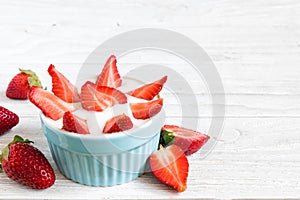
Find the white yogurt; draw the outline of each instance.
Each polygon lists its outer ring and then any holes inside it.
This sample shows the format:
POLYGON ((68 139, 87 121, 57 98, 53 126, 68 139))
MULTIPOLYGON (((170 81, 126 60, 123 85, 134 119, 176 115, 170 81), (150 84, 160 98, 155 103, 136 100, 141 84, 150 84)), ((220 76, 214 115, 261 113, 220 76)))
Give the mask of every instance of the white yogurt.
POLYGON ((83 109, 75 110, 74 114, 82 118, 87 120, 88 125, 90 133, 91 134, 97 134, 102 133, 102 131, 105 125, 106 121, 110 119, 115 116, 124 114, 130 117, 131 120, 134 126, 133 128, 142 126, 144 124, 150 120, 138 120, 133 117, 130 107, 130 103, 144 102, 148 102, 146 100, 140 99, 127 95, 127 103, 125 104, 117 104, 112 107, 110 107, 101 112, 89 111, 83 109))
MULTIPOLYGON (((148 121, 151 125, 151 119, 142 120, 138 120, 133 117, 130 107, 130 103, 143 103, 148 101, 143 99, 137 98, 126 94, 127 98, 127 103, 123 104, 117 104, 112 107, 110 107, 101 112, 92 111, 88 111, 82 108, 81 103, 75 103, 74 105, 76 109, 73 113, 77 116, 86 120, 87 120, 88 127, 91 135, 98 135, 102 133, 104 127, 106 122, 113 117, 119 115, 124 114, 128 116, 131 120, 134 126, 131 130, 145 125, 148 121)), ((129 78, 124 78, 123 81, 122 86, 118 89, 123 92, 131 90, 132 88, 136 88, 140 86, 142 82, 129 78)), ((52 126, 58 129, 61 129, 63 125, 62 119, 55 121, 47 117, 47 123, 52 126)))

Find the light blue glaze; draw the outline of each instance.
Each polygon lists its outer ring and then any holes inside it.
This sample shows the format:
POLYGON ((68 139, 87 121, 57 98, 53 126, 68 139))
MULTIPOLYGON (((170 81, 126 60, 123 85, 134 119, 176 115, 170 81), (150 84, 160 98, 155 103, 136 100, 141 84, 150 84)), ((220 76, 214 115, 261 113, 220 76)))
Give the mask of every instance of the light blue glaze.
POLYGON ((162 112, 152 118, 152 123, 148 126, 140 128, 135 130, 122 133, 116 133, 103 136, 89 136, 66 132, 48 125, 45 120, 45 116, 41 115, 41 119, 43 131, 48 141, 52 156, 58 168, 62 174, 74 181, 82 184, 94 186, 111 186, 128 182, 136 178, 143 173, 144 173, 147 161, 150 155, 157 149, 159 141, 160 129, 164 123, 164 113, 162 112))

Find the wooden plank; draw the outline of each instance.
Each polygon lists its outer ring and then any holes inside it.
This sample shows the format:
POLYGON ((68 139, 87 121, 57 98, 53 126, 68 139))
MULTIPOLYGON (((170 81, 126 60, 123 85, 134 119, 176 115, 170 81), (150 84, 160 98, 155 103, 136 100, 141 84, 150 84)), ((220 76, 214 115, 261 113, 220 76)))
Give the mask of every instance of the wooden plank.
MULTIPOLYGON (((213 104, 209 95, 195 95, 197 102, 193 103, 190 103, 191 97, 187 96, 184 94, 176 94, 180 95, 181 101, 177 100, 174 95, 168 95, 162 96, 165 102, 164 109, 168 117, 177 117, 181 116, 190 117, 198 117, 202 118, 209 117, 222 117, 221 115, 213 116, 213 109, 221 109, 221 107, 225 106, 225 117, 239 117, 243 118, 252 117, 299 117, 299 105, 300 95, 230 95, 226 95, 225 105, 221 103, 219 104, 213 104)), ((23 116, 29 117, 37 115, 40 111, 33 104, 28 101, 24 101, 10 100, 6 98, 1 98, 1 105, 2 105, 10 109, 23 116), (24 107, 28 107, 28 109, 24 109, 24 107)))
MULTIPOLYGON (((299 95, 300 88, 300 84, 297 77, 300 77, 300 70, 297 66, 300 60, 294 60, 288 61, 288 64, 284 64, 283 60, 276 64, 268 63, 265 64, 261 63, 246 64, 241 61, 229 61, 215 62, 216 67, 222 80, 223 85, 225 90, 225 94, 243 94, 250 95, 255 94, 268 95, 266 94, 287 96, 290 95, 299 95), (264 73, 262 73, 262 69, 264 69, 264 73)), ((163 70, 155 72, 153 76, 144 81, 146 82, 154 80, 163 75, 169 75, 169 80, 166 85, 175 92, 185 92, 180 90, 183 83, 187 83, 192 89, 194 94, 209 94, 205 78, 201 74, 195 72, 195 70, 190 65, 184 64, 180 64, 167 61, 162 62, 154 61, 150 61, 146 62, 147 58, 145 58, 145 62, 136 62, 137 55, 134 56, 129 56, 133 59, 131 63, 128 62, 124 63, 121 58, 119 62, 120 73, 123 75, 129 75, 133 73, 141 73, 137 67, 146 65, 151 63, 157 65, 166 66, 174 70, 174 74, 180 75, 185 78, 181 80, 173 78, 163 70)), ((80 70, 90 70, 88 69, 81 69, 83 63, 63 63, 52 60, 52 61, 41 63, 21 63, 1 63, 1 78, 0 83, 3 90, 5 90, 11 78, 18 72, 17 68, 30 68, 36 72, 39 75, 45 86, 51 89, 51 79, 47 72, 47 69, 50 63, 54 63, 61 72, 67 75, 67 76, 73 83, 78 79, 80 70)), ((99 62, 93 69, 95 76, 100 73, 104 62, 99 62)), ((144 53, 143 57, 153 56, 153 53, 144 53)))
POLYGON ((13 131, 2 136, 1 146, 17 133, 35 140, 35 145, 43 151, 54 167, 57 175, 57 180, 54 186, 49 189, 41 191, 30 190, 7 179, 3 173, 0 174, 1 190, 6 192, 0 194, 0 198, 6 198, 8 197, 12 199, 22 197, 22 199, 43 198, 46 196, 50 199, 66 198, 64 199, 72 198, 76 199, 85 198, 97 199, 102 198, 110 198, 114 199, 120 197, 127 199, 136 199, 141 198, 156 199, 166 195, 169 197, 182 199, 189 198, 207 198, 211 197, 222 198, 231 198, 235 197, 244 198, 266 198, 297 197, 297 192, 300 187, 299 182, 300 157, 298 153, 300 149, 298 133, 300 118, 290 119, 283 118, 275 119, 259 119, 255 118, 239 119, 227 119, 222 136, 218 140, 218 144, 210 155, 204 159, 200 159, 196 154, 189 157, 190 167, 190 174, 188 180, 188 190, 180 195, 160 183, 151 174, 147 174, 130 183, 118 186, 105 188, 82 186, 65 179, 58 171, 52 160, 39 124, 38 118, 25 118, 26 124, 32 124, 26 128, 24 126, 15 128, 13 131), (26 196, 22 195, 26 190, 26 196))

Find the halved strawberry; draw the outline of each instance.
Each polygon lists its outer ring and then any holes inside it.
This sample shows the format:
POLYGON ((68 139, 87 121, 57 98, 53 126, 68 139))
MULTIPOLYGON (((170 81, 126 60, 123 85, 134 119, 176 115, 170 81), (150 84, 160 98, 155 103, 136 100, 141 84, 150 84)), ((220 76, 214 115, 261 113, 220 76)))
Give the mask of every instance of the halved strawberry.
POLYGON ((103 69, 101 73, 98 77, 96 83, 97 86, 106 86, 116 88, 120 86, 121 86, 122 82, 121 78, 116 65, 117 61, 115 56, 113 55, 111 55, 106 62, 103 69))
POLYGON ((68 111, 73 111, 74 107, 70 104, 65 102, 53 94, 39 87, 35 86, 34 86, 30 88, 29 96, 29 100, 43 112, 45 116, 46 116, 54 120, 57 120, 63 117, 64 113, 68 111))
POLYGON ((160 142, 163 146, 167 146, 173 144, 177 145, 178 146, 184 151, 186 155, 190 155, 196 152, 208 141, 210 137, 208 135, 192 130, 173 125, 164 125, 161 130, 161 135, 160 142))
POLYGON ((89 134, 89 128, 88 130, 87 120, 81 118, 73 114, 69 111, 67 112, 65 112, 63 116, 63 125, 62 129, 66 130, 67 131, 82 134, 89 134))
POLYGON ((92 111, 97 111, 99 112, 104 110, 109 107, 111 107, 116 104, 123 104, 127 103, 127 98, 125 94, 118 90, 117 89, 105 86, 98 86, 98 87, 93 83, 89 81, 88 81, 82 86, 81 91, 81 99, 82 107, 87 110, 92 111))
POLYGON ((163 148, 158 151, 155 152, 150 156, 149 161, 150 166, 152 171, 156 178, 157 178, 163 183, 170 186, 174 187, 178 192, 182 192, 186 190, 186 185, 188 174, 189 168, 189 164, 186 156, 183 151, 179 147, 175 145, 171 145, 166 148, 163 148))
POLYGON ((49 74, 52 78, 52 91, 56 96, 60 98, 66 102, 70 103, 74 102, 78 102, 80 101, 80 97, 76 88, 65 76, 55 69, 55 66, 51 64, 48 69, 48 72, 49 74))
POLYGON ((147 119, 157 114, 161 111, 163 104, 163 99, 161 98, 156 100, 144 103, 131 103, 130 106, 132 113, 134 117, 134 118, 139 119, 147 119))
POLYGON ((114 117, 108 120, 107 121, 103 129, 103 133, 110 133, 119 132, 131 129, 133 126, 133 124, 131 120, 127 115, 123 114, 114 117))
POLYGON ((151 100, 160 92, 163 87, 164 84, 167 80, 167 76, 165 76, 160 79, 156 81, 142 86, 134 90, 127 92, 127 94, 128 94, 135 97, 140 98, 147 100, 151 100))

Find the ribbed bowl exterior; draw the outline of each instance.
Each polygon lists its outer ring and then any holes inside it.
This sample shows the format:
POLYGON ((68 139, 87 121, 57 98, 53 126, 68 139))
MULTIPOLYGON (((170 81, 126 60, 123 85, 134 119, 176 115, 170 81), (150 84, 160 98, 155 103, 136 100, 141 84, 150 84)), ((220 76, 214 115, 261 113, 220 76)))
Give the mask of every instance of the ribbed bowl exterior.
POLYGON ((53 143, 48 139, 48 143, 51 151, 52 156, 60 172, 68 178, 81 184, 93 186, 112 186, 128 182, 135 179, 143 173, 146 168, 148 158, 157 148, 159 141, 159 131, 154 137, 144 144, 136 148, 116 154, 98 154, 100 155, 84 154, 70 151, 53 143))

